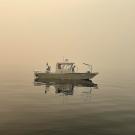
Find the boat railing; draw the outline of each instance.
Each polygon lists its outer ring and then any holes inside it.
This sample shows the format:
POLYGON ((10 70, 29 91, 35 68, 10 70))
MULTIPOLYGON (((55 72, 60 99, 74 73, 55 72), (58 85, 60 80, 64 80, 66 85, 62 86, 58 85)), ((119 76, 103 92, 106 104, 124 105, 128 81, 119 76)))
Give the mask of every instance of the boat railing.
POLYGON ((91 65, 86 63, 82 63, 86 66, 88 66, 89 72, 92 73, 93 69, 93 65, 91 65))

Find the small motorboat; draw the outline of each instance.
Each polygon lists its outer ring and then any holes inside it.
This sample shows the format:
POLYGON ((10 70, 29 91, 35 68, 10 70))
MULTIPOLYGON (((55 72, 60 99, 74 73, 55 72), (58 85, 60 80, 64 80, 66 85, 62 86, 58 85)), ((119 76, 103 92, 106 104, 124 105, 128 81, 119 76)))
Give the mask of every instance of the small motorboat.
POLYGON ((75 63, 71 62, 68 62, 67 60, 63 62, 58 62, 56 65, 56 70, 55 72, 51 72, 51 68, 48 64, 47 62, 46 66, 46 70, 45 72, 39 71, 35 71, 34 73, 35 77, 35 81, 41 81, 41 82, 45 80, 50 80, 48 81, 55 80, 89 80, 96 76, 99 73, 95 72, 92 72, 92 66, 88 64, 84 63, 83 64, 87 65, 90 69, 86 72, 82 73, 84 72, 79 73, 81 72, 76 72, 75 69, 76 68, 75 63))

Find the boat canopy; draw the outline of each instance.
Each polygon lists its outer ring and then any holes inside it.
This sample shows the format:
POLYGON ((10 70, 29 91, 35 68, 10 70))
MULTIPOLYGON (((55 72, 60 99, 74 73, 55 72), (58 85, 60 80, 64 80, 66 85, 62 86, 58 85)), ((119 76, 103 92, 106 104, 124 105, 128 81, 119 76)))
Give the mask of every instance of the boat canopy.
POLYGON ((74 64, 73 62, 68 63, 70 62, 58 62, 56 65, 56 72, 72 72, 72 68, 74 64))

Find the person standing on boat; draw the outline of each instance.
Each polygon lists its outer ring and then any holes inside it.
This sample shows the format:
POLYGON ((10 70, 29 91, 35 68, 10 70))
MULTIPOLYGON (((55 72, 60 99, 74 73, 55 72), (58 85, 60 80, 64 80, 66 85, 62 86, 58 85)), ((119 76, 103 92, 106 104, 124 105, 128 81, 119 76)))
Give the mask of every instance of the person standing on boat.
POLYGON ((46 71, 49 72, 50 72, 51 68, 51 65, 50 67, 47 61, 46 66, 46 71))
POLYGON ((47 61, 46 66, 46 72, 48 70, 48 66, 49 66, 47 61))

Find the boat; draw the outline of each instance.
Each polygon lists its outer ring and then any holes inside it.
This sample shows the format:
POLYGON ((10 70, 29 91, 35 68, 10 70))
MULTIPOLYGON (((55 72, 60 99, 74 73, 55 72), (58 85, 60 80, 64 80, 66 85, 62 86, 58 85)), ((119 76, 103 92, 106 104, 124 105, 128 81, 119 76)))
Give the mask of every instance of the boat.
POLYGON ((99 73, 95 72, 92 72, 92 66, 88 64, 84 63, 83 64, 88 66, 90 68, 91 66, 91 70, 89 70, 86 72, 76 72, 75 69, 76 67, 74 62, 68 62, 67 60, 63 62, 60 62, 56 63, 56 70, 55 72, 51 72, 51 68, 48 64, 47 62, 46 67, 47 65, 46 71, 42 72, 43 71, 35 71, 34 73, 35 77, 35 81, 41 81, 41 82, 45 80, 50 80, 48 81, 55 80, 89 80, 96 76, 99 73))

